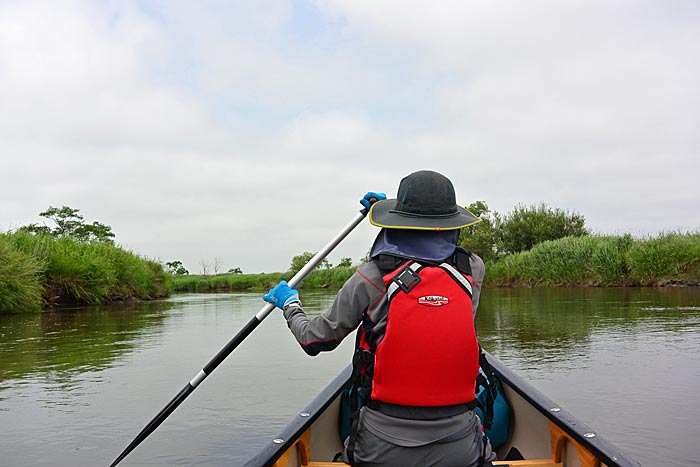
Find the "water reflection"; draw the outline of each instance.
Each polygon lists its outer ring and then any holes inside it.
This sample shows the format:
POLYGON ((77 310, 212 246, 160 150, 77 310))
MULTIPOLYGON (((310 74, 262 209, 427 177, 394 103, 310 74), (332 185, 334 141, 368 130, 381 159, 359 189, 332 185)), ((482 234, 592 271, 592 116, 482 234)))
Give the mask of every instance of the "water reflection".
POLYGON ((700 313, 700 307, 692 305, 700 302, 700 289, 604 288, 522 288, 518 289, 490 289, 483 294, 477 319, 477 327, 482 345, 503 359, 517 359, 520 364, 526 367, 541 366, 546 363, 580 368, 582 363, 576 359, 590 354, 590 347, 595 336, 603 335, 629 338, 657 332, 697 332, 700 313))
MULTIPOLYGON (((74 389, 75 381, 74 375, 78 373, 97 372, 112 365, 116 360, 144 343, 138 340, 151 340, 160 333, 166 316, 165 312, 174 306, 171 302, 155 302, 133 303, 83 308, 65 308, 54 311, 32 314, 0 314, 0 391, 8 386, 7 381, 18 380, 15 385, 21 384, 22 379, 30 378, 35 382, 40 381, 49 394, 67 394, 74 389)), ((101 381, 98 372, 87 383, 93 384, 101 381)))

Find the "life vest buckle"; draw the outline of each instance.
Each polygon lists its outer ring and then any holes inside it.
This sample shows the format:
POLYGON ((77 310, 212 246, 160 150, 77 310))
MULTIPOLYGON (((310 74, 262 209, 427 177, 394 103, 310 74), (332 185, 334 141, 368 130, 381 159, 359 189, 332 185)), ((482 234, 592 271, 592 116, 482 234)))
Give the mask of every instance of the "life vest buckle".
POLYGON ((422 279, 409 265, 405 267, 398 273, 392 279, 404 292, 409 293, 422 279))

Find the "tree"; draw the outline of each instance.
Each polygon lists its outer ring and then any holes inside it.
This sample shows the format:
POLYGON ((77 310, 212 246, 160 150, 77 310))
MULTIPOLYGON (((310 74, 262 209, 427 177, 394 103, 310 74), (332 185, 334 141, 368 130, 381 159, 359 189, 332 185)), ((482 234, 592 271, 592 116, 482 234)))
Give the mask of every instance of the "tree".
POLYGON ((458 242, 459 245, 481 257, 485 261, 495 261, 498 257, 497 241, 498 237, 497 226, 500 219, 500 214, 491 212, 486 202, 478 200, 467 207, 467 209, 482 221, 470 227, 461 229, 458 242))
POLYGON ((209 272, 211 266, 210 262, 201 259, 200 264, 202 268, 202 275, 207 276, 209 272))
POLYGON ((219 269, 220 270, 223 263, 223 260, 219 257, 215 257, 214 260, 213 264, 214 272, 215 275, 219 273, 219 269))
POLYGON ((38 214, 42 217, 44 217, 54 222, 57 226, 52 229, 45 225, 32 224, 19 228, 21 230, 36 234, 47 234, 58 238, 63 237, 71 237, 83 242, 104 242, 113 243, 114 234, 110 226, 105 225, 95 221, 90 224, 86 224, 82 215, 78 214, 80 210, 65 206, 58 208, 51 206, 45 211, 38 214))
MULTIPOLYGON (((290 266, 289 273, 295 274, 301 270, 315 255, 315 253, 305 252, 301 254, 293 257, 291 261, 290 266)), ((323 259, 321 262, 319 267, 322 269, 330 269, 332 266, 330 262, 326 259, 323 259)))
POLYGON ((337 267, 351 267, 352 265, 352 259, 348 257, 343 257, 345 258, 341 258, 341 259, 337 265, 337 267))
POLYGON ((585 220, 583 216, 575 212, 571 213, 557 208, 550 208, 544 203, 527 207, 519 205, 499 222, 498 229, 498 241, 500 249, 506 253, 514 253, 529 250, 536 244, 544 241, 557 239, 569 236, 584 236, 590 234, 585 226, 585 220))
POLYGON ((176 261, 166 262, 165 265, 169 272, 174 275, 188 275, 189 271, 184 267, 181 261, 177 260, 176 261))

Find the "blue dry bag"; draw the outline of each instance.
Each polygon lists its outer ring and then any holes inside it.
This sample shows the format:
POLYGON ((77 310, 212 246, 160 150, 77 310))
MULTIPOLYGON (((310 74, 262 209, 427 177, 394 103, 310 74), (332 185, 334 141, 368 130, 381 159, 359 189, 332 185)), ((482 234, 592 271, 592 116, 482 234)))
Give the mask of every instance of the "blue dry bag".
POLYGON ((480 353, 480 370, 477 378, 476 393, 475 397, 477 402, 476 412, 484 425, 485 432, 491 443, 492 448, 495 449, 507 442, 509 435, 510 411, 510 407, 506 399, 498 376, 494 373, 483 352, 480 353))

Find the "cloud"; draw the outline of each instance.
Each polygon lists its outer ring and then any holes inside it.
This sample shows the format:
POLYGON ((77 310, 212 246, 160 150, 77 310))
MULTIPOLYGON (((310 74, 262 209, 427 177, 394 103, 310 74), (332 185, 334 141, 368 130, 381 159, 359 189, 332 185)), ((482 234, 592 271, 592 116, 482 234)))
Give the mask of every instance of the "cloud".
MULTIPOLYGON (((339 0, 299 1, 223 2, 7 2, 0 5, 0 191, 0 229, 38 221, 36 214, 50 205, 67 204, 80 209, 87 219, 112 224, 118 241, 144 255, 165 260, 181 259, 195 273, 201 260, 224 259, 224 267, 242 267, 245 272, 284 270, 294 254, 318 250, 356 213, 359 197, 369 189, 394 193, 402 176, 425 167, 450 175, 463 205, 481 199, 500 212, 539 201, 582 213, 595 231, 646 233, 700 226, 697 183, 700 111, 697 19, 700 13, 696 2, 454 2, 372 2, 339 0)), ((376 230, 364 224, 341 246, 336 256, 363 257, 376 230)))

